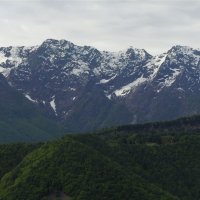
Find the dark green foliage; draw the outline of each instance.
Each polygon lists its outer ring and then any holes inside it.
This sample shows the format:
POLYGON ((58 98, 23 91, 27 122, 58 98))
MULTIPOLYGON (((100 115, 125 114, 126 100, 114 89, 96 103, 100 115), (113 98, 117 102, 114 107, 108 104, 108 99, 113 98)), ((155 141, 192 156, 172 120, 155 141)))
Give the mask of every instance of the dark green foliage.
POLYGON ((29 153, 40 146, 42 144, 11 144, 7 145, 0 145, 0 178, 6 173, 8 172, 17 166, 17 164, 19 164, 28 153, 29 153))
POLYGON ((43 145, 42 147, 26 156, 24 160, 14 169, 2 178, 0 184, 0 194, 2 200, 12 200, 16 199, 25 200, 39 200, 55 191, 62 191, 66 194, 77 200, 94 199, 106 199, 110 200, 125 199, 142 199, 147 200, 160 199, 171 200, 176 198, 152 184, 150 184, 131 171, 127 170, 121 165, 110 157, 105 155, 84 143, 78 141, 74 138, 67 137, 64 139, 56 142, 43 145))
MULTIPOLYGON (((129 163, 132 167, 132 170, 138 174, 146 180, 159 186, 165 190, 177 196, 181 199, 191 199, 196 200, 200 198, 199 188, 200 186, 200 137, 199 135, 180 135, 174 136, 169 135, 153 136, 153 137, 146 135, 132 137, 132 135, 123 139, 119 137, 119 138, 115 140, 115 150, 121 154, 123 151, 127 156, 125 157, 130 158, 129 163)), ((109 143, 113 143, 113 140, 110 140, 109 143)))
POLYGON ((3 176, 0 182, 0 196, 2 200, 44 200, 49 198, 53 194, 63 194, 75 200, 86 200, 90 199, 95 200, 116 200, 120 199, 137 200, 200 200, 200 135, 198 131, 199 125, 199 116, 190 118, 186 118, 170 122, 156 123, 142 125, 126 126, 104 130, 99 133, 76 135, 69 135, 57 141, 37 146, 24 145, 20 146, 2 146, 0 149, 0 159, 3 164, 0 171, 3 176), (1 154, 5 148, 7 153, 1 154), (21 153, 25 148, 25 153, 21 153), (17 152, 12 155, 12 151, 17 152))

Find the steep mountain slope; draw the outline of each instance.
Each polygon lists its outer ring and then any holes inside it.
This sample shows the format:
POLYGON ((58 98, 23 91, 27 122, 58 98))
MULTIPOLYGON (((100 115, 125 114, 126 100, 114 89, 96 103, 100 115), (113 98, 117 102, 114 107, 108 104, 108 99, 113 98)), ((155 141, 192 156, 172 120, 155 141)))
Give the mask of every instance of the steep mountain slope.
POLYGON ((43 42, 40 46, 30 47, 14 47, 0 48, 0 71, 7 79, 11 85, 22 93, 31 101, 44 107, 49 116, 54 117, 61 121, 69 127, 69 131, 76 131, 93 130, 99 128, 113 125, 174 119, 183 116, 196 114, 200 113, 199 98, 200 51, 189 47, 179 46, 175 46, 166 53, 156 56, 150 56, 145 50, 130 48, 125 51, 114 53, 112 52, 100 51, 94 48, 86 46, 78 46, 68 41, 62 40, 54 40, 50 39, 43 42))
POLYGON ((55 123, 45 117, 39 110, 37 106, 28 100, 21 94, 17 92, 12 88, 8 84, 5 78, 0 74, 0 133, 0 143, 21 142, 25 141, 28 142, 33 142, 46 140, 55 138, 62 135, 64 131, 55 123))
POLYGON ((141 86, 136 89, 138 90, 128 95, 125 100, 135 114, 137 123, 138 122, 164 120, 174 119, 182 116, 198 114, 200 110, 200 106, 199 102, 200 98, 200 51, 195 50, 191 48, 187 47, 176 46, 169 50, 165 56, 165 60, 162 63, 153 79, 150 83, 148 82, 141 86))

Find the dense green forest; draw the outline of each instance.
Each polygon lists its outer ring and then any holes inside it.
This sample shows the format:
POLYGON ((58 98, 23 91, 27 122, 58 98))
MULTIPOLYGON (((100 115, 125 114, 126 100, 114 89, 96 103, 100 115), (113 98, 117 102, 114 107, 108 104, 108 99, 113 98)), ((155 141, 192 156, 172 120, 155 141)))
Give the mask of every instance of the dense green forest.
POLYGON ((4 145, 0 145, 0 173, 1 177, 0 184, 0 200, 38 200, 57 199, 51 197, 57 195, 58 199, 87 200, 96 200, 100 199, 111 200, 123 199, 132 200, 198 200, 200 199, 200 140, 199 127, 200 121, 198 116, 190 118, 185 118, 171 122, 154 123, 142 125, 124 126, 103 130, 98 132, 78 135, 68 135, 58 140, 41 144, 26 144, 4 145), (59 197, 64 194, 63 198, 59 197))

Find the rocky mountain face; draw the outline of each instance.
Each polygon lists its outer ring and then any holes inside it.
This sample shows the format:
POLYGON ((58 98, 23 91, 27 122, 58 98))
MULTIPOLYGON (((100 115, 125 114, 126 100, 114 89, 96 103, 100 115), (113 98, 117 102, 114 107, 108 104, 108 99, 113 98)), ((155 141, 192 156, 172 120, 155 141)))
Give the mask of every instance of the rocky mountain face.
POLYGON ((28 47, 12 47, 0 48, 0 71, 6 78, 10 85, 22 93, 28 99, 36 104, 47 113, 48 116, 62 122, 67 126, 69 131, 85 131, 114 125, 162 120, 168 120, 188 115, 200 114, 200 54, 200 50, 196 50, 189 47, 179 46, 175 46, 166 53, 156 56, 149 55, 145 50, 130 48, 125 51, 115 53, 104 51, 100 51, 94 48, 87 46, 78 46, 68 41, 47 39, 40 46, 28 47))
POLYGON ((10 87, 5 78, 1 73, 0 75, 0 144, 22 142, 37 142, 51 140, 60 137, 66 133, 64 128, 53 121, 48 119, 45 114, 41 112, 37 105, 31 102, 21 94, 14 89, 15 88, 10 87))

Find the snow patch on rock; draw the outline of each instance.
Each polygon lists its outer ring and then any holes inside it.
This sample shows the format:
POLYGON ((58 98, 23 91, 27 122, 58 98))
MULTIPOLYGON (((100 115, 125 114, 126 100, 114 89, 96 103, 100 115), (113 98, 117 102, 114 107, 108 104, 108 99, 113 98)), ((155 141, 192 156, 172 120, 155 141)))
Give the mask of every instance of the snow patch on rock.
POLYGON ((0 53, 0 65, 6 62, 8 58, 1 52, 0 53))
POLYGON ((17 67, 22 63, 22 59, 19 54, 19 48, 17 47, 12 47, 11 52, 10 50, 11 56, 10 55, 9 60, 11 60, 15 66, 16 67, 17 67))
POLYGON ((12 68, 6 68, 0 67, 0 73, 4 75, 6 77, 8 77, 10 73, 11 69, 12 68))
POLYGON ((25 97, 30 101, 34 103, 37 103, 37 100, 32 99, 30 95, 29 94, 25 94, 25 97))
POLYGON ((127 85, 126 85, 119 89, 115 91, 114 92, 115 95, 118 96, 124 96, 126 95, 135 89, 136 89, 136 87, 142 84, 146 81, 148 80, 142 76, 143 77, 141 77, 137 79, 131 83, 130 83, 127 85))
POLYGON ((181 70, 179 69, 174 69, 174 71, 172 75, 173 76, 169 76, 171 77, 165 79, 165 81, 163 85, 167 87, 169 87, 175 82, 177 75, 178 77, 181 72, 181 70))
POLYGON ((82 74, 87 73, 85 74, 89 73, 89 69, 90 70, 87 64, 84 62, 80 60, 76 61, 73 62, 74 67, 71 72, 71 74, 75 75, 76 76, 80 76, 82 74))
POLYGON ((100 80, 99 84, 105 84, 109 82, 115 78, 116 78, 117 75, 114 76, 108 79, 104 79, 100 80))
POLYGON ((52 100, 51 102, 50 100, 50 105, 54 111, 57 116, 56 108, 55 97, 55 95, 52 100))
POLYGON ((163 54, 156 56, 151 59, 146 65, 147 68, 151 70, 152 70, 152 72, 150 76, 149 75, 149 79, 150 81, 154 79, 156 76, 161 66, 165 61, 167 56, 167 54, 163 54))

